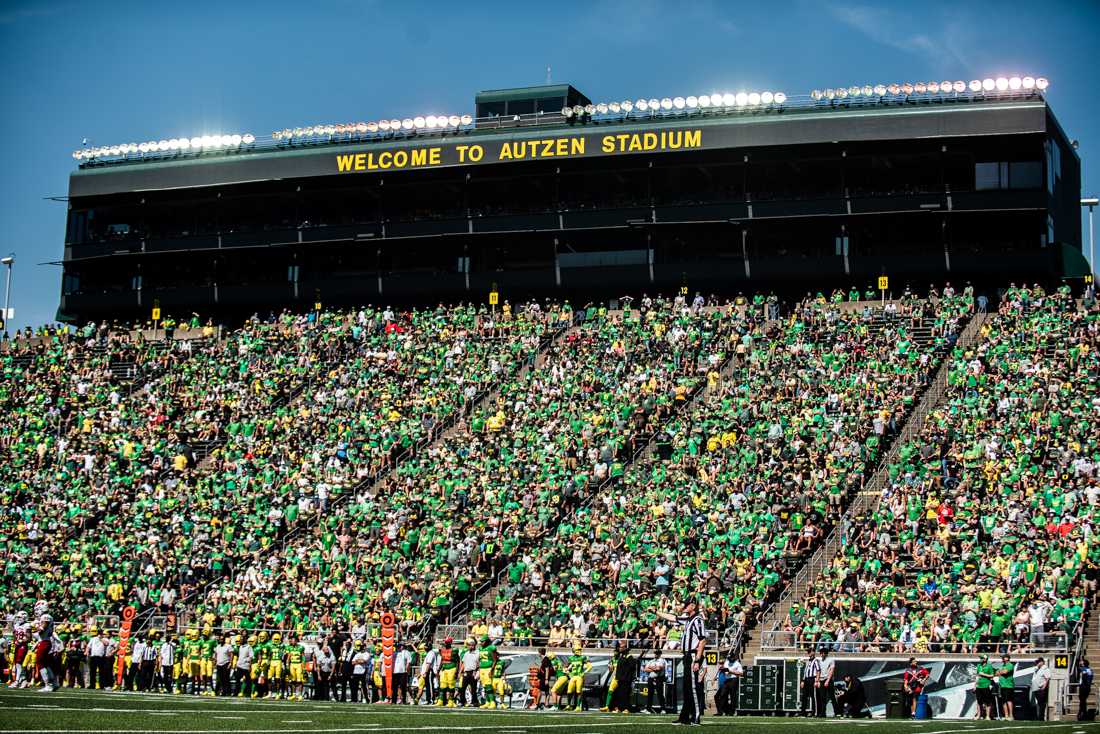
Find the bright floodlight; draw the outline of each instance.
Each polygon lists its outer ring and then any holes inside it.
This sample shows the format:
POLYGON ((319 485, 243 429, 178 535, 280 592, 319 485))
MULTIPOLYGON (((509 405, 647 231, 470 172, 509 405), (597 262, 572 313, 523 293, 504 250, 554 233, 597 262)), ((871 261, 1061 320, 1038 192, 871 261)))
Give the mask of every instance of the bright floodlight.
POLYGON ((888 90, 891 95, 897 95, 901 93, 901 86, 897 83, 893 83, 888 86, 888 90))
POLYGON ((982 80, 982 91, 993 91, 996 87, 996 83, 994 79, 990 78, 986 78, 982 80))
POLYGON ((596 105, 596 111, 600 114, 607 114, 609 110, 609 104, 601 102, 596 105))
POLYGON ((242 136, 242 142, 247 145, 252 145, 255 141, 255 137, 252 133, 247 133, 242 136))
POLYGON ((630 113, 634 108, 634 104, 629 100, 624 100, 621 104, 621 108, 624 113, 630 113))
POLYGON ((886 94, 887 90, 886 86, 883 84, 878 84, 873 87, 873 93, 877 96, 883 96, 886 94))
POLYGON ((621 106, 619 102, 615 102, 613 101, 607 105, 608 109, 611 113, 620 113, 621 109, 621 106))
MULTIPOLYGON (((180 150, 186 150, 190 149, 190 142, 188 138, 180 138, 178 141, 178 146, 180 150)), ((126 148, 126 146, 123 147, 126 148)))
POLYGON ((861 87, 853 85, 847 89, 849 96, 856 97, 860 96, 861 92, 861 87))
POLYGON ((744 105, 747 101, 747 94, 743 92, 736 94, 728 93, 724 94, 722 98, 723 104, 727 107, 738 105, 744 105))
POLYGON ((462 125, 469 125, 473 123, 473 117, 469 114, 465 114, 460 117, 460 121, 462 125))
POLYGON ((595 113, 596 109, 594 105, 590 103, 584 106, 584 112, 590 115, 595 113))
POLYGON ((702 95, 698 97, 698 102, 699 106, 703 108, 711 106, 712 102, 710 95, 702 95))
MULTIPOLYGON (((748 104, 752 106, 756 106, 760 104, 761 100, 760 94, 756 92, 753 92, 748 94, 747 98, 748 104)), ((738 100, 740 105, 740 98, 739 100, 738 100)))
POLYGON ((691 95, 686 98, 685 103, 688 109, 696 109, 699 105, 699 100, 695 95, 691 95))
POLYGON ((812 99, 816 101, 822 98, 823 94, 819 89, 812 90, 810 95, 812 99))
POLYGON ((774 94, 769 91, 765 91, 759 95, 760 97, 760 102, 764 104, 771 104, 774 100, 774 94))
POLYGON ((1009 88, 1012 90, 1020 90, 1022 83, 1021 77, 1014 77, 1009 78, 1009 88))
POLYGON ((640 111, 646 111, 648 108, 648 104, 647 100, 639 98, 635 104, 636 108, 640 111))
POLYGON ((952 82, 951 88, 954 92, 959 93, 963 93, 966 89, 966 83, 960 80, 952 82))
POLYGON ((580 105, 574 105, 573 108, 574 115, 579 116, 584 113, 584 108, 580 105))
POLYGON ((665 98, 660 99, 660 105, 661 109, 666 110, 671 110, 673 107, 673 103, 671 98, 665 98))
POLYGON ((421 116, 417 116, 413 121, 414 127, 418 129, 423 129, 426 124, 425 118, 421 116))
POLYGON ((872 96, 874 93, 874 87, 869 84, 862 87, 862 92, 864 96, 872 96))
POLYGON ((906 82, 901 85, 901 90, 902 94, 909 95, 913 94, 914 88, 911 83, 906 82))
POLYGON ((1048 79, 1040 77, 1035 80, 1035 87, 1041 91, 1047 89, 1049 85, 1048 79))
POLYGON ((922 82, 918 82, 913 86, 914 92, 921 94, 928 92, 927 85, 922 82))
POLYGON ((844 99, 848 96, 848 92, 846 88, 841 87, 835 90, 835 94, 836 98, 840 99, 844 99))
POLYGON ((982 88, 982 84, 981 80, 974 79, 969 82, 969 87, 968 87, 971 92, 979 92, 982 88))
POLYGON ((651 111, 655 111, 659 109, 660 105, 660 101, 655 98, 650 98, 648 101, 648 106, 651 111))
POLYGON ((1035 79, 1029 76, 1025 76, 1022 80, 1022 84, 1023 88, 1028 89, 1032 89, 1035 85, 1035 79))
POLYGON ((380 126, 378 122, 372 121, 367 123, 366 124, 366 131, 372 133, 378 132, 380 126))
POLYGON ((996 89, 1000 91, 1004 91, 1008 90, 1009 86, 1009 79, 1002 77, 995 79, 996 89))
POLYGON ((686 100, 682 97, 678 96, 673 99, 672 102, 673 107, 680 110, 684 109, 686 105, 686 100))
POLYGON ((388 131, 390 128, 390 122, 387 120, 382 120, 377 123, 379 128, 383 131, 388 131))
POLYGON ((784 104, 787 100, 787 95, 782 92, 777 92, 774 96, 774 100, 776 104, 784 104))
POLYGON ((239 146, 244 138, 239 134, 233 134, 230 141, 232 146, 239 146))

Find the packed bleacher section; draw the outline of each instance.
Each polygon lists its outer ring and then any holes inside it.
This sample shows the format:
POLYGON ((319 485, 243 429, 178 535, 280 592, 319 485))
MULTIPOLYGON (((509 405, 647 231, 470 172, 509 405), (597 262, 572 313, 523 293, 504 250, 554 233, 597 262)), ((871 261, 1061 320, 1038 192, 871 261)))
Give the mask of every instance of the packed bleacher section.
POLYGON ((1096 380, 1099 369, 1096 314, 1079 311, 1066 288, 1052 294, 1037 289, 1009 289, 996 313, 983 326, 978 343, 952 353, 946 394, 915 439, 901 447, 881 501, 868 516, 855 519, 841 551, 802 603, 793 606, 780 628, 785 644, 827 643, 842 651, 921 652, 982 652, 1062 647, 1085 615, 1096 590, 1100 557, 1094 529, 1100 507, 1098 433, 1094 419, 1098 404, 1096 380))
POLYGON ((101 519, 138 487, 152 482, 178 449, 176 437, 164 431, 133 395, 154 382, 179 359, 161 346, 103 326, 90 325, 75 332, 42 330, 27 338, 12 341, 0 355, 3 377, 0 383, 0 442, 5 460, 0 461, 0 553, 5 567, 5 582, 0 588, 0 604, 19 607, 42 596, 58 599, 74 616, 81 616, 99 601, 110 558, 89 559, 90 564, 100 563, 97 573, 84 577, 76 557, 92 538, 101 519))
POLYGON ((576 317, 577 325, 550 344, 536 367, 513 375, 492 373, 501 385, 493 404, 476 410, 464 424, 375 483, 363 486, 343 504, 334 504, 317 525, 297 535, 277 554, 257 554, 249 565, 239 568, 236 582, 215 585, 207 597, 208 608, 221 619, 256 624, 288 623, 306 629, 348 617, 357 623, 376 621, 383 610, 392 610, 408 629, 466 597, 505 557, 554 526, 562 511, 573 507, 603 482, 622 475, 624 458, 642 436, 648 436, 720 359, 728 341, 728 321, 721 312, 658 301, 628 314, 591 308, 576 317))
MULTIPOLYGON (((254 319, 224 339, 188 344, 163 357, 165 372, 127 395, 108 388, 98 344, 79 351, 66 336, 33 348, 15 347, 5 358, 21 366, 24 351, 35 352, 28 379, 5 381, 13 409, 4 413, 5 431, 16 460, 4 470, 19 469, 20 484, 6 484, 15 495, 4 513, 8 591, 15 606, 46 592, 68 617, 118 613, 125 604, 174 611, 204 581, 225 575, 252 557, 269 556, 278 538, 362 478, 380 470, 400 452, 431 437, 433 430, 505 371, 534 354, 549 314, 517 315, 511 326, 498 328, 482 308, 444 308, 403 313, 374 309, 254 319), (63 404, 76 418, 47 424, 29 410, 45 398, 63 404), (214 456, 199 465, 191 449, 195 443, 213 443, 214 456), (62 445, 60 453, 48 444, 51 436, 62 445)), ((140 362, 146 343, 118 336, 109 347, 140 362)))
POLYGON ((471 615, 474 632, 501 636, 506 644, 560 644, 576 637, 607 645, 620 638, 642 647, 674 643, 678 628, 661 621, 656 612, 676 613, 683 593, 704 588, 710 626, 718 629, 757 618, 805 556, 834 524, 848 501, 875 468, 885 446, 921 394, 946 349, 974 306, 972 294, 949 294, 929 304, 909 297, 885 318, 868 308, 841 308, 843 296, 808 298, 788 319, 768 323, 755 308, 733 307, 724 312, 732 359, 723 373, 711 371, 705 392, 657 434, 655 449, 628 468, 620 482, 612 483, 535 547, 516 555, 501 578, 486 608, 471 615))

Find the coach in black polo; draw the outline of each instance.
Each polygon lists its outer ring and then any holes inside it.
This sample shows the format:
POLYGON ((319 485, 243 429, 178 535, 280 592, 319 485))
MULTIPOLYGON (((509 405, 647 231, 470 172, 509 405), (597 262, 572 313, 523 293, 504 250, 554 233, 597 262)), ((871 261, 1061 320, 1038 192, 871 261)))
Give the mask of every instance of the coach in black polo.
POLYGON ((682 614, 678 617, 662 612, 657 613, 662 618, 682 624, 681 646, 683 662, 683 703, 677 722, 682 725, 699 725, 705 704, 701 671, 704 659, 704 651, 706 640, 706 632, 702 616, 698 611, 697 601, 690 598, 684 603, 682 614))

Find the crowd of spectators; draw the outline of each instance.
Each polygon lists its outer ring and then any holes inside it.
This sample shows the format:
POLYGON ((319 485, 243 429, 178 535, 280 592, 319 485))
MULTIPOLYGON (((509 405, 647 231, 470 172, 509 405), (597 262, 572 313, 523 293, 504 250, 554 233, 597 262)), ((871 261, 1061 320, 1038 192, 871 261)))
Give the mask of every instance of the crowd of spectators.
POLYGON ((1100 403, 1096 388, 1098 328, 1095 313, 1079 310, 1066 287, 1048 295, 1042 288, 1010 288, 973 346, 952 352, 945 397, 929 416, 920 434, 901 447, 881 500, 867 516, 854 519, 841 550, 801 604, 794 605, 780 627, 791 642, 827 644, 842 651, 1001 653, 1031 647, 1059 647, 1084 617, 1100 577, 1100 544, 1094 540, 1100 502, 1098 433, 1092 419, 1100 403))

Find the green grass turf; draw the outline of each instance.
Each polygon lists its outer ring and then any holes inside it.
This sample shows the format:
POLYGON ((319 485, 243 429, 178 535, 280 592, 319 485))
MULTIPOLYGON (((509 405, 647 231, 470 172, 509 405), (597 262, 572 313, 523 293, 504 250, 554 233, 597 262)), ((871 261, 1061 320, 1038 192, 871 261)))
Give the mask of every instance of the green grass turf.
MULTIPOLYGON (((499 732, 503 734, 619 734, 668 731, 675 717, 666 716, 544 712, 534 713, 358 705, 321 702, 292 702, 96 692, 66 689, 48 694, 30 690, 0 689, 0 733, 30 731, 47 732, 94 731, 107 733, 188 732, 199 734, 271 732, 499 732)), ((922 734, 966 733, 983 729, 994 731, 1043 729, 1068 734, 1100 732, 1100 727, 1072 722, 978 722, 942 721, 920 722, 856 722, 836 719, 820 720, 739 717, 731 719, 706 717, 702 731, 779 734, 807 733, 821 728, 870 734, 893 732, 918 732, 922 734)))

